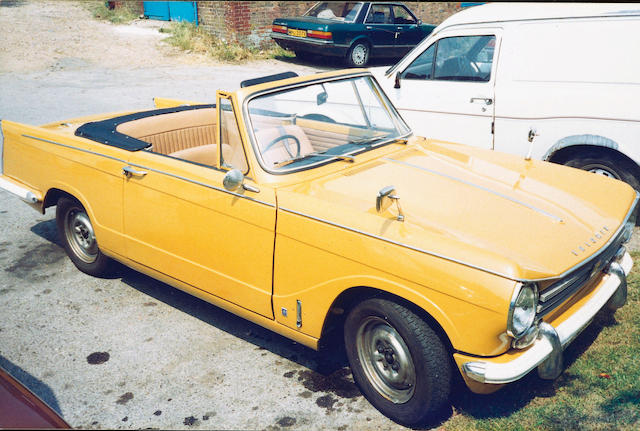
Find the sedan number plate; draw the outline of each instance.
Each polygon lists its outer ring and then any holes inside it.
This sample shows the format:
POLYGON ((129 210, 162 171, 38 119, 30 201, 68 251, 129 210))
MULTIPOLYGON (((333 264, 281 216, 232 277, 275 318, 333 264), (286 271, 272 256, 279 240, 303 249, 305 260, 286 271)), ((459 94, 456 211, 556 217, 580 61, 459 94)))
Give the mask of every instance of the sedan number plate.
POLYGON ((288 35, 292 36, 301 37, 307 37, 307 33, 306 30, 288 29, 288 35))

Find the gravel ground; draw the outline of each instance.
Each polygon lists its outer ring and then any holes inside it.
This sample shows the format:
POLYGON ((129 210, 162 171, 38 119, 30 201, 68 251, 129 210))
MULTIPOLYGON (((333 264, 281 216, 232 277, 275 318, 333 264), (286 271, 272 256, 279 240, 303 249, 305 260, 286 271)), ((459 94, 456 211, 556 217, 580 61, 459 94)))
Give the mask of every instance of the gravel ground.
MULTIPOLYGON (((371 407, 356 389, 342 355, 314 352, 139 273, 121 267, 108 279, 96 279, 79 272, 67 259, 57 237, 53 209, 41 216, 4 191, 0 191, 0 338, 0 364, 61 413, 73 427, 130 429, 149 428, 174 429, 331 429, 344 430, 400 428, 371 407)), ((160 22, 143 20, 120 26, 94 21, 84 5, 66 1, 0 2, 0 118, 38 124, 95 113, 152 107, 152 97, 157 96, 212 102, 217 89, 234 90, 243 79, 292 70, 304 75, 328 68, 319 64, 270 60, 238 65, 222 64, 204 57, 183 53, 161 42, 160 22)), ((474 404, 489 408, 490 398, 478 396, 474 404)), ((632 249, 638 247, 638 235, 634 236, 632 249)))

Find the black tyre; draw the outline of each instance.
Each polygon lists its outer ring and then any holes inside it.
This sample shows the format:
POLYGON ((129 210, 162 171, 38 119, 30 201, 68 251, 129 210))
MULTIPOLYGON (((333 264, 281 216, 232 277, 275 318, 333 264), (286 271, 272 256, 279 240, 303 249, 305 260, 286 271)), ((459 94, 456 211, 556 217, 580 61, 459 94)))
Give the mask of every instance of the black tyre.
POLYGON ((413 426, 422 424, 431 418, 448 403, 451 388, 452 372, 448 353, 442 342, 430 326, 422 319, 404 306, 390 300, 375 298, 364 301, 351 310, 346 319, 344 335, 346 350, 355 382, 372 405, 388 417, 398 423, 407 426, 413 426))
POLYGON ((109 268, 110 259, 100 251, 89 216, 84 208, 77 200, 63 197, 57 201, 56 216, 57 226, 61 241, 66 252, 76 267, 82 271, 90 275, 99 276, 106 274, 109 268))
POLYGON ((600 152, 598 153, 590 153, 580 154, 569 160, 564 163, 565 165, 577 168, 620 180, 628 183, 635 189, 640 191, 640 183, 635 174, 639 170, 632 162, 622 157, 616 157, 610 153, 600 152))
POLYGON ((362 67, 366 66, 369 60, 370 50, 369 45, 365 42, 356 42, 350 49, 347 55, 347 62, 350 66, 357 67, 362 67))

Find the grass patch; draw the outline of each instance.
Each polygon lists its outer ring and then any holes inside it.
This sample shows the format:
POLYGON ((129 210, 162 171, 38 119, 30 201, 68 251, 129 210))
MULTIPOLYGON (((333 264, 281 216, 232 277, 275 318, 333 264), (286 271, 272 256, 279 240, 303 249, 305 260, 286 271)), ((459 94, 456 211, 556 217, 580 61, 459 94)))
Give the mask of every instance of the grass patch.
POLYGON ((628 278, 628 303, 612 316, 604 311, 598 314, 591 325, 565 350, 565 368, 563 373, 556 381, 545 381, 538 378, 535 372, 491 395, 485 396, 472 394, 467 389, 459 389, 453 394, 454 414, 440 426, 448 430, 528 430, 532 429, 553 430, 571 430, 575 429, 596 430, 640 430, 640 323, 640 252, 632 253, 636 265, 628 278))
POLYGON ((94 18, 108 21, 114 24, 123 24, 128 23, 138 18, 140 14, 140 10, 138 2, 126 2, 120 7, 109 9, 105 1, 94 1, 87 3, 87 6, 92 13, 94 18))
POLYGON ((250 48, 245 47, 235 42, 228 43, 215 37, 201 28, 192 23, 184 22, 172 23, 169 27, 160 30, 164 33, 171 34, 164 41, 185 51, 208 55, 223 62, 238 63, 252 60, 273 58, 294 57, 293 53, 285 50, 274 44, 273 48, 266 49, 250 48))

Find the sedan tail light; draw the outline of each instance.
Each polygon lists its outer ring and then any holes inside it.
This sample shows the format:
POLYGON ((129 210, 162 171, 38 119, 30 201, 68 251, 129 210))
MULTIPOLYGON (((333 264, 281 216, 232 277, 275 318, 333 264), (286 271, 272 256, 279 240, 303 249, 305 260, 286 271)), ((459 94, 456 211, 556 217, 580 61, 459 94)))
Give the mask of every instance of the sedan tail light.
POLYGON ((327 40, 331 40, 332 38, 332 32, 313 30, 307 30, 307 35, 308 37, 322 39, 327 40))
POLYGON ((284 33, 286 34, 287 32, 287 26, 283 25, 278 25, 274 24, 273 26, 272 24, 272 30, 273 32, 284 33))

